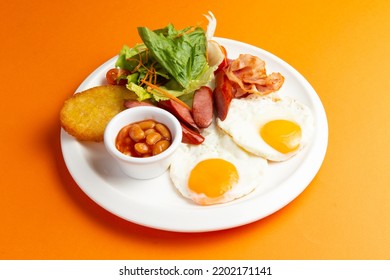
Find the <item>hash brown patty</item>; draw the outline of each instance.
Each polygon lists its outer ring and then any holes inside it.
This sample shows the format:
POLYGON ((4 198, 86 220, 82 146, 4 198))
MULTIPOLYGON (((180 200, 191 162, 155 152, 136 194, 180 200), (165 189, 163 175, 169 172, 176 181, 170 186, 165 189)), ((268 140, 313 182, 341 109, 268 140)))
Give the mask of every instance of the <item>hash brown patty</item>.
POLYGON ((109 121, 118 113, 125 109, 124 104, 125 100, 136 99, 136 95, 125 87, 113 85, 105 85, 101 86, 97 86, 75 94, 66 100, 60 112, 60 117, 61 125, 66 132, 81 141, 92 141, 99 142, 103 141, 104 130, 109 121))

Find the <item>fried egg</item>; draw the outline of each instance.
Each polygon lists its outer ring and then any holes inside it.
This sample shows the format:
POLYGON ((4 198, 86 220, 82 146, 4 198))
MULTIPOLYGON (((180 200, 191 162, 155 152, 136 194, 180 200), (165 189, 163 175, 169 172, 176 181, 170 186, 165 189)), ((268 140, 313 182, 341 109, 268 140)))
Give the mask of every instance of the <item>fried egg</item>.
POLYGON ((228 114, 224 121, 218 120, 218 126, 233 138, 234 142, 247 151, 271 161, 284 161, 290 158, 310 143, 314 129, 314 123, 312 114, 310 108, 294 99, 287 97, 280 98, 275 95, 270 96, 259 96, 253 94, 246 98, 233 99, 230 105, 228 114))
POLYGON ((229 202, 246 195, 250 193, 262 184, 266 169, 268 164, 265 159, 247 153, 233 142, 231 137, 222 132, 213 122, 209 127, 202 132, 205 137, 205 141, 200 145, 193 145, 183 144, 176 152, 169 171, 170 177, 174 185, 181 195, 193 201, 198 204, 206 205, 229 202))

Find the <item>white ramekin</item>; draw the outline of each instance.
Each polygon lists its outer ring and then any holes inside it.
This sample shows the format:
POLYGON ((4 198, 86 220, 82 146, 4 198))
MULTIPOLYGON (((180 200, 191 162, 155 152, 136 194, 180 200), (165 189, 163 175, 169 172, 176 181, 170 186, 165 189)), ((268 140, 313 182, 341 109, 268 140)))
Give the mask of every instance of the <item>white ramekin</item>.
POLYGON ((133 178, 140 179, 149 179, 157 177, 164 173, 170 166, 173 154, 180 144, 182 139, 182 130, 179 121, 170 113, 157 107, 149 106, 141 106, 124 110, 115 116, 108 124, 104 133, 104 143, 107 150, 116 160, 124 173, 133 178), (115 145, 116 138, 120 130, 125 126, 132 123, 142 121, 148 119, 152 119, 166 125, 170 131, 172 136, 172 142, 168 149, 157 155, 145 158, 131 157, 120 152, 115 145))

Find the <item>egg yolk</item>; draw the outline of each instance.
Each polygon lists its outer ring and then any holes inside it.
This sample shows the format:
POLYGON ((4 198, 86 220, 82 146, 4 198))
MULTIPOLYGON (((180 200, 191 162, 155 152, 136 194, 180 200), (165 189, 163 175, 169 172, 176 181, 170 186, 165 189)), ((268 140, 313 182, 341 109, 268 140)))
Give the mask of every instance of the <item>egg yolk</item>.
POLYGON ((260 130, 260 134, 265 142, 276 150, 284 154, 297 150, 300 144, 302 134, 301 129, 299 125, 293 122, 286 120, 274 120, 265 124, 260 130))
POLYGON ((208 197, 213 198, 218 197, 222 195, 232 188, 238 181, 239 176, 236 167, 231 163, 223 159, 217 158, 213 158, 211 159, 207 159, 200 162, 193 168, 189 177, 188 185, 189 189, 196 193, 203 193, 208 197))

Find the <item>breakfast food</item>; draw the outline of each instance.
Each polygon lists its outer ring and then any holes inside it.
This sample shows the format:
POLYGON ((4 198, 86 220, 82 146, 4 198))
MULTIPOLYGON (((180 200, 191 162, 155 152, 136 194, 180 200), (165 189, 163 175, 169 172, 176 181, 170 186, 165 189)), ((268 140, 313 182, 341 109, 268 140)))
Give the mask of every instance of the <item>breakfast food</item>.
POLYGON ((222 120, 226 118, 229 108, 231 102, 233 98, 233 89, 232 82, 228 78, 223 68, 221 68, 216 71, 215 76, 215 87, 213 92, 214 96, 214 100, 216 112, 217 117, 222 120))
POLYGON ((252 93, 261 95, 265 95, 279 90, 284 82, 284 78, 279 72, 267 74, 265 61, 256 56, 248 54, 240 54, 239 57, 231 61, 225 71, 234 88, 234 97, 240 97, 252 93))
POLYGON ((60 112, 60 122, 65 131, 79 140, 84 141, 94 141, 99 142, 103 140, 104 129, 113 116, 125 109, 124 102, 127 99, 134 99, 135 97, 134 93, 121 86, 107 85, 105 86, 97 86, 74 95, 66 100, 60 112))
POLYGON ((188 128, 188 127, 181 123, 182 131, 182 143, 194 145, 199 145, 204 142, 205 138, 203 135, 198 132, 195 131, 188 128))
POLYGON ((229 112, 225 120, 218 120, 218 126, 222 128, 241 147, 247 151, 272 161, 282 161, 286 160, 294 155, 309 143, 312 137, 314 126, 313 116, 309 108, 295 100, 286 96, 282 98, 277 96, 265 96, 251 95, 245 98, 235 99, 231 101, 229 112))
POLYGON ((196 131, 199 131, 199 129, 193 118, 191 111, 186 107, 178 103, 173 100, 169 99, 170 100, 164 100, 157 103, 157 105, 161 108, 166 110, 174 115, 178 120, 189 128, 196 131))
POLYGON ((213 93, 210 87, 204 86, 195 91, 192 104, 192 112, 194 121, 199 128, 204 128, 209 127, 213 119, 214 110, 213 99, 213 93))
POLYGON ((171 134, 167 126, 162 123, 150 119, 127 125, 120 130, 117 136, 115 143, 118 150, 124 154, 135 157, 148 157, 160 154, 168 148, 171 144, 172 139, 171 134))
POLYGON ((262 185, 267 166, 267 162, 264 158, 249 154, 235 144, 229 136, 221 131, 214 122, 202 132, 206 140, 200 145, 192 145, 182 144, 176 152, 170 168, 169 174, 175 187, 181 195, 201 205, 207 205, 219 203, 225 203, 234 200, 250 193, 257 187, 262 185))
MULTIPOLYGON (((61 112, 61 123, 64 129, 79 140, 102 141, 104 129, 110 119, 122 110, 143 106, 156 106, 169 112, 179 120, 182 130, 182 142, 170 167, 169 176, 175 187, 181 195, 200 205, 208 205, 229 202, 246 195, 262 186, 269 160, 277 162, 288 160, 311 143, 315 123, 309 107, 287 96, 279 95, 279 89, 283 86, 285 78, 281 73, 275 72, 267 73, 265 60, 251 54, 239 54, 237 58, 230 59, 225 48, 217 42, 211 39, 213 31, 204 32, 199 26, 176 30, 172 24, 154 31, 139 26, 138 31, 143 42, 132 47, 124 46, 120 52, 115 64, 115 68, 108 69, 106 76, 107 85, 93 88, 77 94, 66 101, 61 112)), ((168 148, 171 143, 170 132, 164 125, 149 119, 125 127, 117 134, 116 145, 118 150, 133 157, 148 157, 159 154, 168 148)), ((210 12, 210 21, 215 20, 210 12)), ((211 26, 215 29, 215 22, 211 22, 211 26)))

